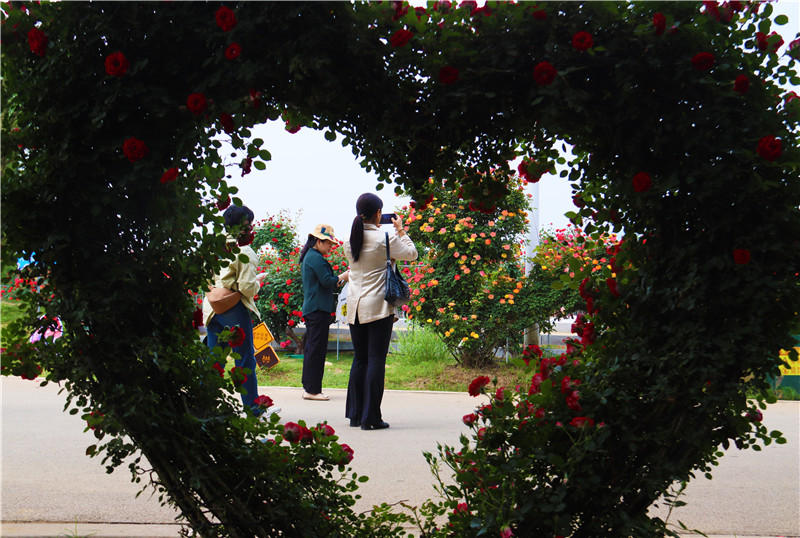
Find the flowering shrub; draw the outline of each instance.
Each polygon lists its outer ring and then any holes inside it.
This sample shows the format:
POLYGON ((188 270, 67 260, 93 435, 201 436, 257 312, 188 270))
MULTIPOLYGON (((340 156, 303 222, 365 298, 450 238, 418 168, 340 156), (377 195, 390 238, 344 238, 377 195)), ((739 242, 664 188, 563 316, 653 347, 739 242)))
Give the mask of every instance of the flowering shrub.
MULTIPOLYGON (((796 36, 779 36, 771 3, 643 2, 617 6, 602 2, 478 3, 439 2, 413 9, 403 2, 333 3, 245 2, 214 6, 168 1, 143 8, 137 3, 7 3, 2 5, 2 255, 36 254, 28 279, 42 279, 36 294, 24 294, 25 317, 2 332, 13 364, 3 374, 48 372, 43 382, 62 382, 72 407, 90 420, 99 443, 89 448, 112 468, 130 462, 135 480, 146 474, 199 535, 396 536, 395 520, 386 508, 368 516, 352 513, 353 485, 336 465, 353 455, 315 427, 296 444, 238 414, 240 405, 232 383, 212 367, 218 357, 198 343, 191 319, 196 306, 189 292, 200 290, 224 260, 240 255, 225 249, 220 211, 237 200, 218 149, 225 139, 242 158, 241 170, 264 170, 271 155, 249 129, 267 120, 322 130, 330 141, 339 138, 379 180, 411 193, 421 211, 438 196, 458 191, 477 219, 489 218, 509 193, 509 162, 521 156, 529 182, 559 158, 581 204, 569 217, 588 235, 625 230, 625 243, 614 256, 624 277, 604 284, 577 274, 575 284, 587 307, 567 356, 532 374, 530 387, 495 389, 487 409, 481 409, 462 461, 447 460, 465 474, 439 510, 458 510, 450 522, 461 536, 523 534, 532 528, 572 536, 657 536, 668 531, 647 509, 672 483, 712 469, 719 445, 745 447, 784 440, 765 428, 756 411, 768 405, 766 376, 779 374, 780 349, 792 349, 799 327, 800 207, 800 102, 780 85, 798 85, 796 36), (63 320, 64 336, 54 341, 27 342, 42 318, 63 320), (537 407, 524 425, 508 413, 521 402, 537 407), (560 137, 575 148, 568 160, 553 154, 560 137), (494 464, 502 468, 519 491, 505 490, 494 464)), ((503 295, 514 294, 519 269, 510 262, 483 270, 503 295)), ((337 186, 321 176, 315 196, 337 186)), ((480 316, 498 321, 500 301, 480 316)), ((481 255, 475 238, 465 265, 481 255)))
POLYGON ((403 307, 409 318, 430 328, 441 337, 451 353, 459 362, 467 366, 481 366, 491 363, 499 347, 519 351, 524 331, 536 322, 545 330, 549 327, 548 318, 562 306, 562 300, 568 294, 555 292, 538 267, 529 275, 523 275, 524 234, 527 228, 528 199, 522 188, 522 179, 512 176, 505 182, 510 192, 506 196, 492 201, 493 210, 481 205, 482 210, 477 210, 476 201, 463 201, 460 191, 440 189, 425 209, 405 208, 401 211, 408 234, 424 254, 425 265, 403 268, 412 289, 412 301, 403 307))
MULTIPOLYGON (((294 327, 304 321, 302 315, 303 291, 299 256, 306 237, 298 238, 295 220, 285 212, 265 218, 256 224, 255 230, 256 236, 253 246, 260 253, 259 262, 261 269, 268 274, 256 299, 256 305, 261 313, 261 317, 277 339, 283 335, 288 339, 279 343, 282 348, 294 347, 297 353, 303 353, 305 334, 301 337, 294 332, 294 327)), ((340 244, 335 244, 327 258, 335 273, 343 272, 348 266, 340 244)))

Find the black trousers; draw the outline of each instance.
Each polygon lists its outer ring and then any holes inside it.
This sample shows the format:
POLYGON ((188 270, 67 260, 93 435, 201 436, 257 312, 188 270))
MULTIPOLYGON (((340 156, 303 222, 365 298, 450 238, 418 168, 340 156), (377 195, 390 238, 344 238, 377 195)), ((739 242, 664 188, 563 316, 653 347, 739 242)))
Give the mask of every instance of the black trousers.
POLYGON ((310 394, 318 394, 322 392, 322 384, 331 317, 331 312, 316 311, 304 315, 306 330, 306 341, 304 349, 304 356, 302 376, 302 384, 305 391, 310 394))
POLYGON ((349 326, 354 349, 354 356, 351 368, 346 403, 346 417, 368 425, 376 424, 382 421, 382 417, 380 408, 384 391, 385 371, 386 359, 391 338, 394 320, 394 315, 365 324, 357 322, 349 326))

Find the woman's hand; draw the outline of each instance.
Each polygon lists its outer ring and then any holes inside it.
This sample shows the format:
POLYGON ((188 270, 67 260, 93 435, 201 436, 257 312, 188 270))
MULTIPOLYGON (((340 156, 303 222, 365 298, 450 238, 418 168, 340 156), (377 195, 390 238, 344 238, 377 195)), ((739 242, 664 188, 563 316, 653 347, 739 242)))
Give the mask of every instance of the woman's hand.
POLYGON ((405 234, 402 217, 400 215, 396 215, 392 220, 392 224, 393 224, 397 233, 399 236, 401 232, 405 234))
POLYGON ((256 278, 258 281, 261 285, 267 276, 267 272, 263 272, 256 275, 256 278))
POLYGON ((349 268, 348 270, 344 272, 339 275, 339 281, 340 285, 343 282, 349 281, 350 272, 349 268))

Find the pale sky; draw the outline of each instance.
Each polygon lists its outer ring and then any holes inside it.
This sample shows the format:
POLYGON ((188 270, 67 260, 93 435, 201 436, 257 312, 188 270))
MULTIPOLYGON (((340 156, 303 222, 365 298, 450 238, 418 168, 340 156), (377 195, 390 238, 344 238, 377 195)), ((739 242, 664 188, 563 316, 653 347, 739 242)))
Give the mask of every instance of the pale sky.
MULTIPOLYGON (((263 172, 253 168, 249 175, 241 177, 238 165, 227 168, 234 177, 228 183, 239 188, 238 197, 255 212, 256 221, 285 209, 295 216, 299 211, 298 234, 302 242, 318 223, 333 225, 337 239, 344 240, 348 239, 352 221, 356 214, 355 203, 359 195, 365 192, 374 192, 383 199, 385 213, 408 203, 409 198, 397 198, 394 193, 394 184, 384 186, 383 190, 376 192, 377 176, 362 169, 350 149, 341 146, 340 137, 335 143, 325 140, 322 132, 304 128, 295 134, 286 132, 282 121, 278 120, 252 128, 253 137, 264 139, 264 148, 271 152, 272 158, 263 172)), ((568 180, 546 174, 539 183, 539 206, 538 222, 540 228, 564 228, 569 222, 564 213, 575 209, 571 200, 571 188, 568 180)), ((782 35, 786 44, 781 50, 781 55, 800 29, 800 0, 780 0, 774 3, 775 15, 782 13, 789 16, 789 24, 782 26, 773 25, 773 29, 782 35)), ((223 146, 222 156, 230 155, 230 147, 223 146)), ((533 192, 533 187, 529 186, 527 192, 533 192)))

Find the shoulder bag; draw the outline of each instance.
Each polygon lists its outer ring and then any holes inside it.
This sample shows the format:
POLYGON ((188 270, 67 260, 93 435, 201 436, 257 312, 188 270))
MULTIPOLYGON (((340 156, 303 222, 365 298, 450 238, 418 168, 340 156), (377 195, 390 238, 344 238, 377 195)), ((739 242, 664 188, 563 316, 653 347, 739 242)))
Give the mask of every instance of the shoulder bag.
POLYGON ((206 296, 213 311, 217 314, 221 314, 233 308, 241 299, 241 293, 230 289, 219 287, 212 287, 206 295, 206 296))
POLYGON ((395 266, 393 270, 390 256, 389 237, 388 232, 386 232, 386 259, 385 278, 386 282, 385 287, 385 300, 394 307, 399 307, 409 302, 410 298, 410 289, 407 283, 395 266))

